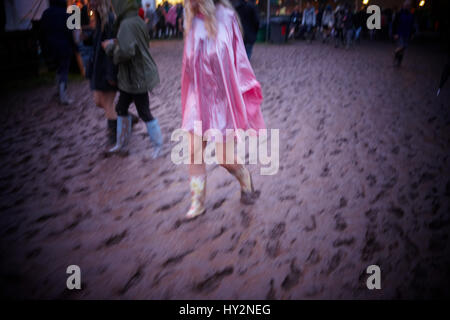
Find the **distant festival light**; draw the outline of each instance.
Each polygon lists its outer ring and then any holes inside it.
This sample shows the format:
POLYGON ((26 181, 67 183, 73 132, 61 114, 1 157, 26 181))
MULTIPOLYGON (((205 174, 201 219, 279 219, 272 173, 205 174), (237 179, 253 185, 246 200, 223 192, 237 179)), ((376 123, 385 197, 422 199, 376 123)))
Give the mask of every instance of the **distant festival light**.
POLYGON ((94 13, 93 10, 90 10, 89 12, 89 16, 93 16, 94 13))
POLYGON ((368 4, 369 0, 363 0, 363 4, 366 5, 368 4))
POLYGON ((421 0, 419 4, 420 7, 423 7, 425 4, 425 0, 421 0))

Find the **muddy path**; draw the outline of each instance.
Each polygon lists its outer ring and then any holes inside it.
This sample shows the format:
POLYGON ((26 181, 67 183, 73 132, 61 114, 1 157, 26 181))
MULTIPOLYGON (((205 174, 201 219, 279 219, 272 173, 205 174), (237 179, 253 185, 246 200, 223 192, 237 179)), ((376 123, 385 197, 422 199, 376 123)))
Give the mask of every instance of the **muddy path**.
POLYGON ((450 244, 450 206, 450 90, 446 89, 436 99, 435 90, 445 58, 440 51, 412 46, 406 54, 404 67, 398 71, 392 67, 391 44, 367 43, 348 51, 317 43, 309 45, 302 42, 281 46, 256 45, 252 62, 264 93, 263 113, 268 127, 280 129, 280 170, 276 176, 260 176, 258 165, 250 167, 262 198, 252 207, 239 204, 239 184, 219 166, 208 166, 207 214, 188 224, 180 221, 190 204, 187 169, 170 162, 170 133, 181 125, 180 76, 182 43, 178 41, 154 43, 152 52, 161 72, 162 84, 150 98, 152 111, 159 120, 166 139, 164 157, 152 161, 150 144, 142 121, 135 127, 128 157, 103 157, 106 125, 102 111, 94 106, 87 82, 71 83, 69 90, 77 102, 68 108, 55 103, 53 88, 46 87, 11 94, 1 99, 2 114, 0 185, 0 276, 2 296, 19 298, 110 299, 285 299, 361 298, 365 299, 431 297, 449 296, 450 244), (81 266, 83 290, 76 292, 66 290, 66 267, 73 264, 81 266), (382 290, 370 291, 365 286, 367 266, 378 264, 382 272, 382 290))

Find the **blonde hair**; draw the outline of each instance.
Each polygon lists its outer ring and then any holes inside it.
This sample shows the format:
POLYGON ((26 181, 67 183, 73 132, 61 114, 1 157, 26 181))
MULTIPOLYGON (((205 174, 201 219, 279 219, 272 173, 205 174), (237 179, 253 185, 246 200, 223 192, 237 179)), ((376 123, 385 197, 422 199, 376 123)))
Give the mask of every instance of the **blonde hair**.
POLYGON ((204 16, 205 26, 207 33, 210 38, 215 39, 217 32, 217 25, 215 13, 216 11, 216 5, 220 4, 227 8, 231 9, 234 13, 238 21, 241 31, 242 29, 239 18, 229 0, 187 0, 185 6, 185 16, 186 20, 185 27, 185 35, 187 35, 192 25, 192 21, 196 14, 200 13, 204 16))
POLYGON ((101 30, 104 31, 105 24, 106 25, 109 21, 110 17, 110 13, 112 13, 113 12, 112 7, 111 0, 97 0, 98 4, 97 9, 97 11, 100 17, 101 23, 101 30))

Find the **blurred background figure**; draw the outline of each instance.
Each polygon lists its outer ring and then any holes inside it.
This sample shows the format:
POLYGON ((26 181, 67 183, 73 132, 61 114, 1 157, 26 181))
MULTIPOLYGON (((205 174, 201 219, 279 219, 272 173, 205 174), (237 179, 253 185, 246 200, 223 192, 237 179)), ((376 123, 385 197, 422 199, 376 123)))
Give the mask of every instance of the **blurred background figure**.
POLYGON ((302 22, 302 16, 300 10, 300 6, 296 5, 293 10, 290 16, 290 20, 289 31, 288 39, 295 38, 297 37, 300 30, 301 20, 302 22))
POLYGON ((306 8, 303 13, 302 21, 302 25, 304 29, 305 38, 307 39, 310 44, 312 41, 315 25, 316 27, 316 19, 315 8, 312 6, 311 1, 307 1, 306 8))
POLYGON ((442 73, 438 89, 437 94, 439 97, 440 92, 444 85, 447 81, 450 75, 450 54, 449 54, 447 63, 446 64, 442 73))
POLYGON ((349 49, 352 43, 354 27, 353 20, 353 14, 352 12, 351 7, 347 2, 344 7, 344 14, 343 23, 344 31, 343 31, 345 38, 345 45, 347 49, 349 49))
POLYGON ((95 22, 93 18, 93 12, 88 4, 84 0, 78 2, 81 12, 81 27, 80 36, 77 42, 77 46, 83 63, 83 68, 81 72, 83 76, 86 76, 86 71, 90 62, 91 57, 93 53, 93 47, 92 38, 95 27, 95 22))
POLYGON ((74 101, 67 96, 68 76, 72 54, 75 49, 75 44, 72 30, 67 28, 67 20, 69 16, 66 11, 67 9, 67 4, 66 0, 50 0, 49 4, 50 4, 49 8, 45 10, 42 16, 41 23, 42 31, 44 35, 47 46, 52 59, 54 59, 57 64, 57 82, 59 98, 61 104, 68 105, 74 101))
POLYGON ((158 5, 156 12, 157 14, 156 34, 156 38, 160 38, 165 36, 166 24, 166 12, 162 5, 158 5))
POLYGON ((329 38, 333 29, 334 23, 334 17, 331 5, 327 5, 322 15, 322 23, 321 21, 322 27, 321 25, 322 31, 322 40, 324 43, 328 41, 329 38))
POLYGON ((139 0, 138 1, 139 6, 138 13, 139 17, 143 18, 141 19, 144 20, 145 20, 145 11, 141 4, 139 0))
POLYGON ((443 26, 445 31, 446 28, 446 34, 444 39, 446 40, 447 52, 447 61, 442 72, 439 85, 437 92, 438 97, 444 85, 447 81, 450 76, 450 23, 446 21, 447 27, 443 26))
POLYGON ((365 24, 367 20, 365 17, 366 17, 366 14, 364 6, 362 9, 357 12, 354 16, 355 35, 354 36, 355 43, 357 42, 359 43, 361 38, 361 34, 363 30, 364 27, 365 29, 365 24))
POLYGON ((335 10, 334 16, 335 20, 334 28, 335 46, 336 48, 340 46, 340 45, 344 43, 344 18, 345 16, 344 7, 340 5, 338 5, 335 10))
POLYGON ((151 7, 150 3, 147 3, 146 5, 145 16, 145 21, 147 25, 149 33, 151 39, 153 39, 155 35, 155 29, 157 22, 157 15, 155 9, 151 7))
POLYGON ((414 17, 410 10, 411 10, 411 4, 410 0, 406 0, 403 5, 403 7, 398 13, 394 22, 394 38, 397 42, 397 46, 394 53, 394 63, 397 67, 401 66, 405 51, 407 47, 414 28, 414 17))
POLYGON ((252 0, 244 1, 246 0, 234 0, 232 3, 235 9, 238 14, 243 28, 244 34, 244 43, 247 55, 250 60, 251 58, 254 44, 256 40, 259 27, 259 15, 258 10, 256 6, 252 0))
POLYGON ((176 5, 177 9, 177 37, 182 36, 183 34, 184 26, 183 28, 184 22, 184 8, 182 4, 180 3, 179 3, 176 5))
POLYGON ((167 13, 166 19, 167 36, 170 37, 176 34, 177 16, 177 10, 176 6, 170 6, 169 4, 169 9, 167 13))

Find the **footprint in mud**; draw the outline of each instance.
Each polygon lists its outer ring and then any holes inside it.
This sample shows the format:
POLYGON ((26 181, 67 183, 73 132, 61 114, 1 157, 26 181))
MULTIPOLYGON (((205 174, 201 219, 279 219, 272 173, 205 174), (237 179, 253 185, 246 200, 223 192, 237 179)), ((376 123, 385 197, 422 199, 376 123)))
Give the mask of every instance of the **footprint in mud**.
POLYGON ((168 258, 162 265, 163 269, 164 268, 171 266, 176 265, 182 262, 185 257, 195 251, 192 248, 191 250, 187 250, 187 251, 178 255, 168 258))
POLYGON ((221 226, 219 230, 216 232, 215 232, 211 238, 211 240, 214 240, 218 238, 225 233, 228 229, 227 227, 223 226, 221 226))
POLYGON ((36 248, 30 251, 26 254, 26 259, 32 259, 38 256, 39 256, 42 251, 42 248, 38 247, 39 248, 36 248))
POLYGON ((306 262, 312 265, 315 265, 321 261, 321 258, 319 253, 317 249, 313 248, 315 249, 312 249, 306 260, 306 262))
POLYGON ((184 194, 183 196, 170 202, 167 204, 163 205, 156 210, 156 214, 157 213, 169 210, 174 207, 180 203, 184 200, 184 194))
POLYGON ((245 229, 246 229, 250 226, 251 222, 252 219, 250 215, 247 211, 243 210, 240 212, 241 220, 241 226, 245 229))
POLYGON ((239 255, 240 256, 244 258, 248 258, 252 255, 254 247, 255 247, 257 242, 254 240, 248 240, 244 242, 241 248, 238 253, 239 255))
POLYGON ((273 227, 270 233, 270 238, 274 240, 277 239, 278 239, 284 234, 286 227, 286 223, 284 222, 280 222, 273 227))
POLYGON ((276 298, 276 291, 274 287, 274 281, 275 280, 271 279, 269 285, 270 287, 268 292, 266 296, 266 300, 275 300, 276 298))
POLYGON ((396 206, 391 203, 391 205, 388 211, 390 213, 396 217, 400 219, 401 218, 404 216, 404 210, 401 208, 396 206))
POLYGON ((96 249, 99 250, 105 248, 106 248, 119 244, 122 240, 126 238, 128 234, 128 230, 124 230, 122 233, 113 235, 108 238, 102 242, 102 244, 96 249))
POLYGON ((233 274, 234 270, 233 266, 228 266, 223 269, 224 270, 219 271, 208 277, 207 277, 203 280, 195 285, 194 286, 193 291, 204 294, 210 293, 219 287, 223 279, 233 274))
POLYGON ((143 272, 144 266, 139 266, 135 273, 133 274, 122 289, 120 289, 118 293, 122 296, 122 295, 126 294, 129 290, 130 289, 136 285, 142 280, 143 276, 143 272))
POLYGON ((338 248, 336 247, 346 246, 350 246, 355 243, 355 238, 353 237, 349 237, 345 238, 340 238, 336 239, 333 243, 333 247, 338 248))
POLYGON ((224 204, 227 199, 228 198, 223 198, 214 203, 213 208, 211 209, 215 210, 219 208, 224 204))
POLYGON ((320 177, 325 178, 323 177, 328 177, 330 176, 330 172, 329 163, 326 163, 322 170, 321 175, 320 173, 320 177))
POLYGON ((280 253, 281 249, 279 248, 281 247, 280 242, 279 240, 269 240, 266 245, 266 253, 271 259, 275 259, 280 253))
POLYGON ((311 215, 310 218, 311 222, 306 225, 304 229, 306 232, 310 232, 315 230, 316 228, 316 220, 314 215, 311 215))
POLYGON ((376 221, 378 214, 379 210, 377 209, 372 209, 372 208, 365 212, 365 216, 368 218, 371 223, 374 223, 376 221))
POLYGON ((367 225, 366 233, 364 241, 364 246, 362 250, 361 256, 361 260, 364 262, 372 260, 374 254, 384 249, 384 246, 377 241, 376 234, 376 227, 371 225, 367 225))
POLYGON ((291 263, 290 268, 290 272, 287 274, 282 283, 281 286, 283 290, 287 291, 298 285, 300 278, 302 274, 301 270, 296 266, 295 262, 295 258, 294 258, 291 263))
POLYGON ((329 260, 327 263, 327 266, 325 270, 323 271, 328 275, 329 275, 338 268, 340 264, 343 257, 343 252, 340 250, 338 250, 329 260))

